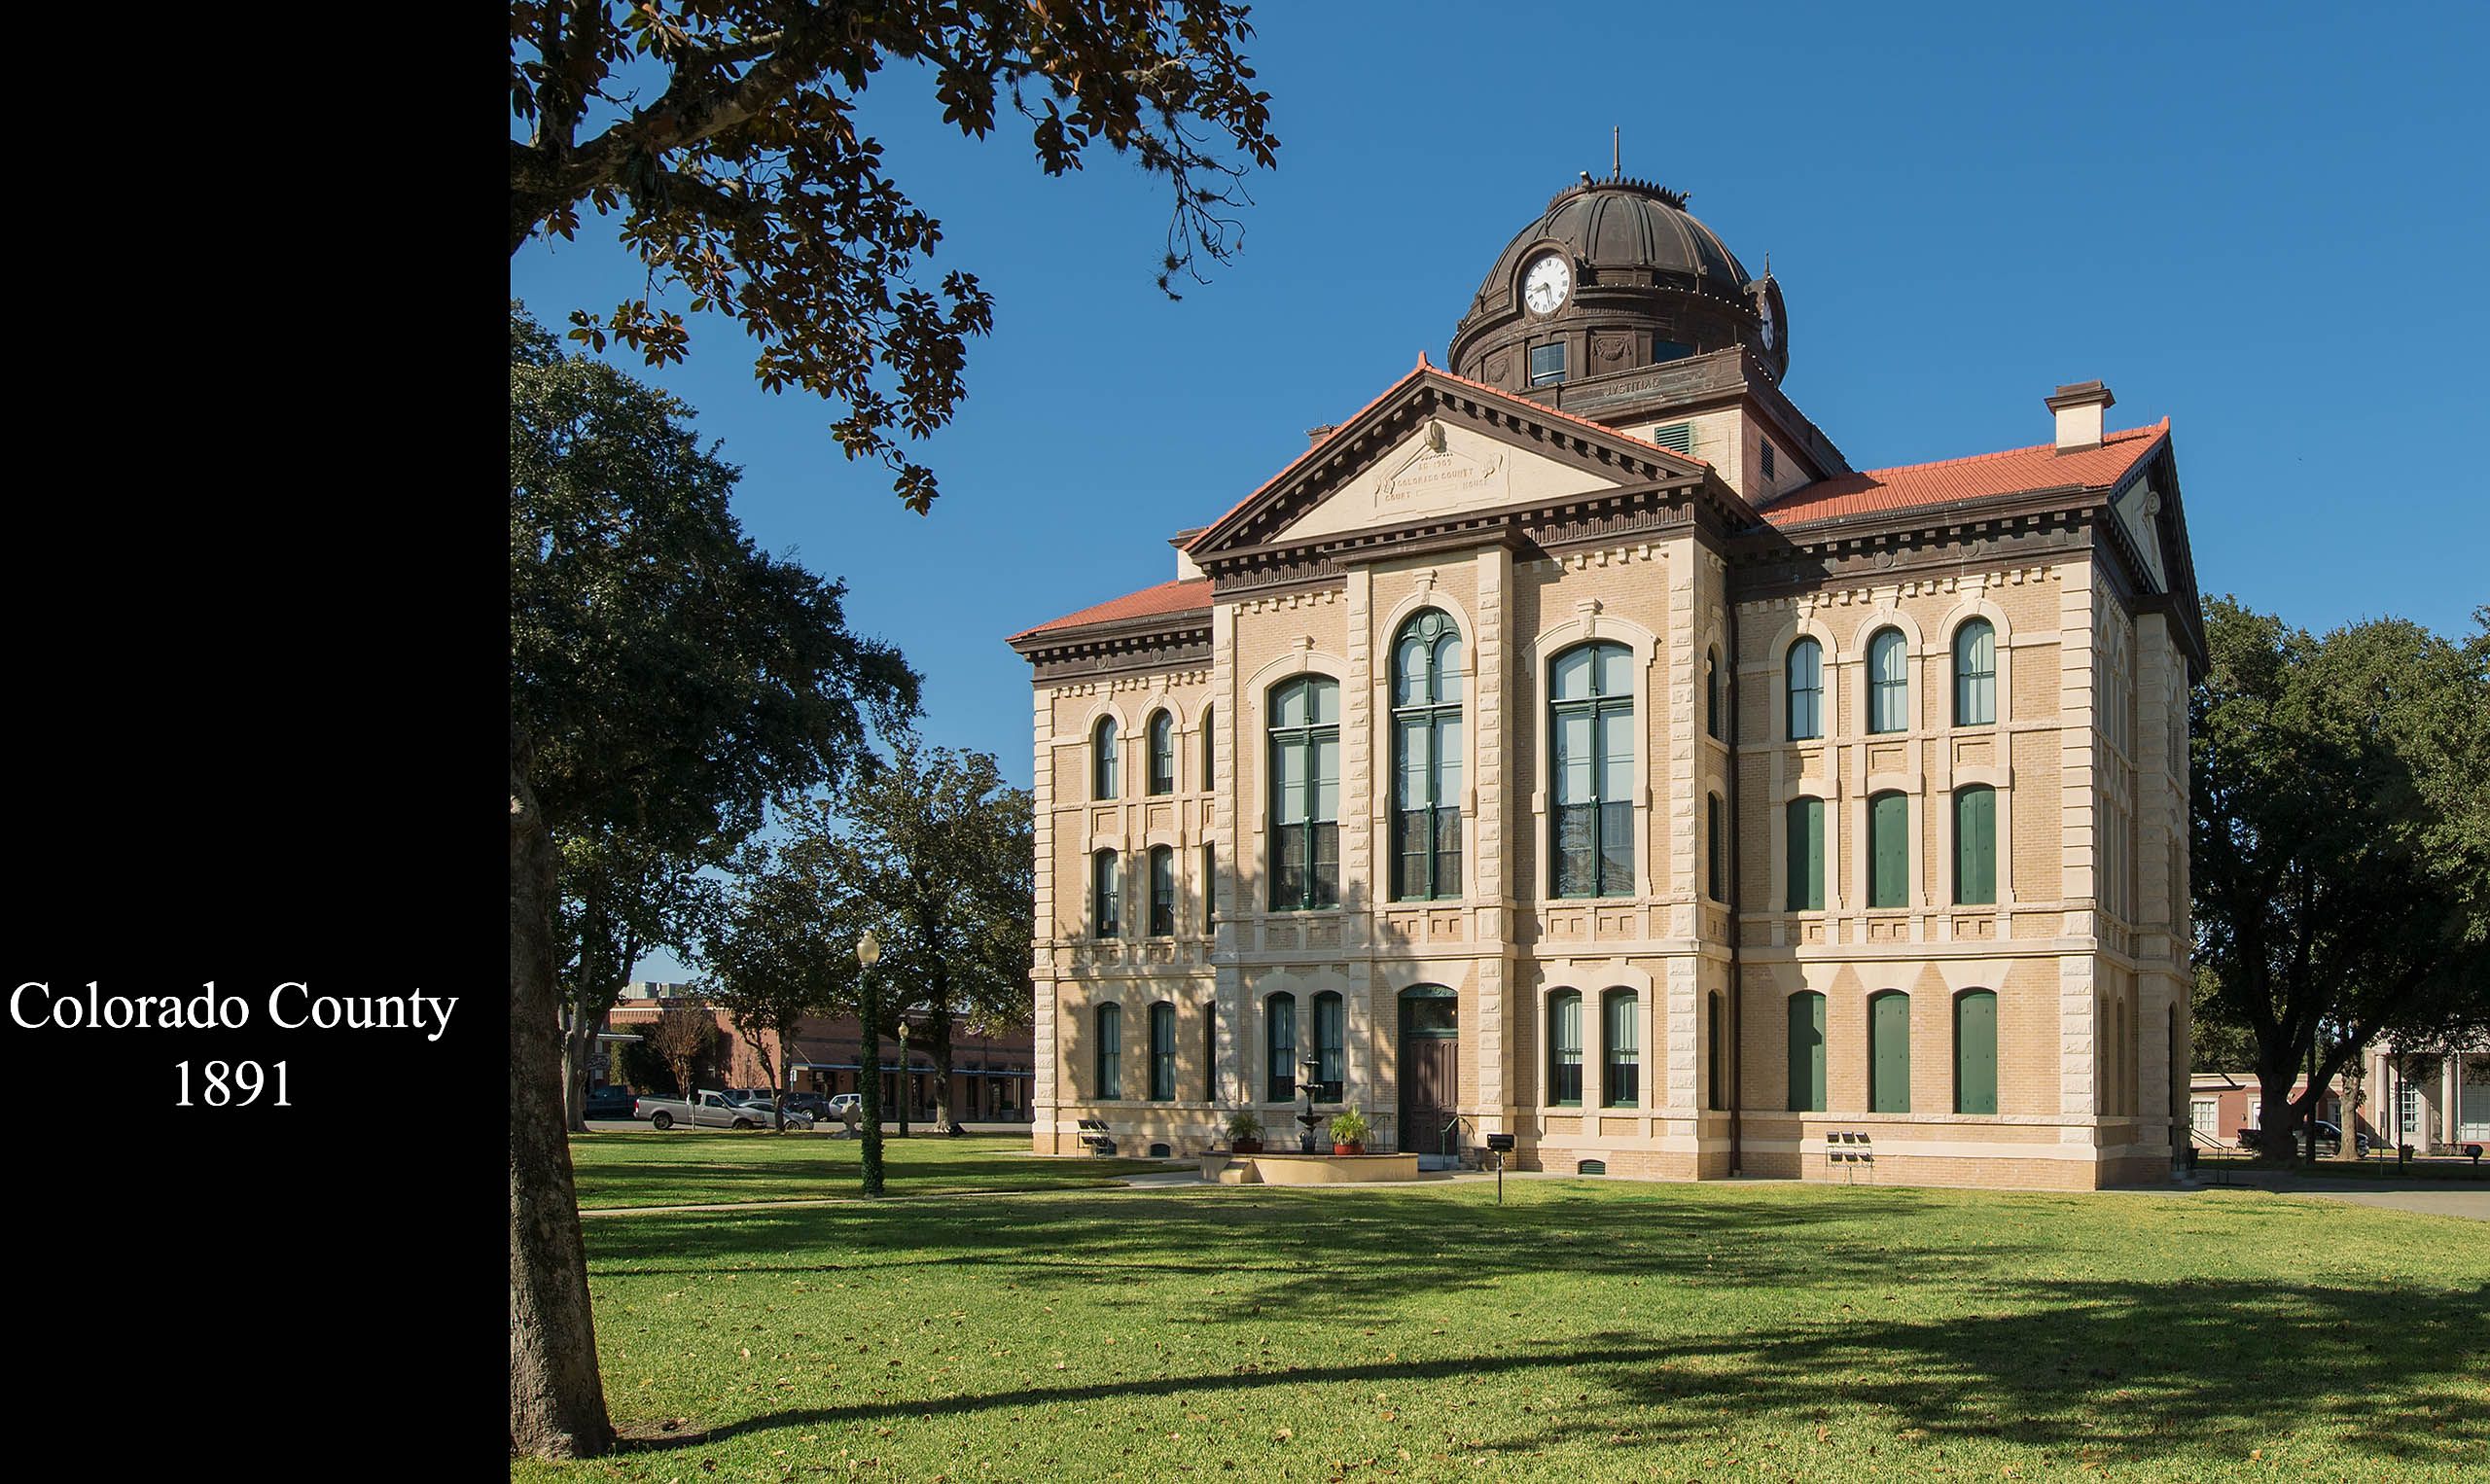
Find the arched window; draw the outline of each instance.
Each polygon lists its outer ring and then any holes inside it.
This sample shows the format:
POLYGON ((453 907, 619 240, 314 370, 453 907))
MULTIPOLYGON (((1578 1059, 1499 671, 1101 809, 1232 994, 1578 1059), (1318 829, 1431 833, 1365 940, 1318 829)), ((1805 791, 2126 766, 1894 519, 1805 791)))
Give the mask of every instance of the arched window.
POLYGON ((1631 1108, 1639 1105, 1639 999, 1631 989, 1611 989, 1602 998, 1603 1040, 1602 1104, 1611 1108, 1631 1108))
POLYGON ((1705 661, 1705 722, 1707 735, 1715 739, 1724 739, 1723 704, 1723 681, 1718 651, 1708 651, 1705 661))
POLYGON ((1120 861, 1114 850, 1099 850, 1092 855, 1093 898, 1095 905, 1095 936, 1102 939, 1116 938, 1120 932, 1120 861))
POLYGON ((1996 720, 1995 666, 1995 644, 1993 627, 1987 620, 1974 618, 1963 624, 1957 632, 1953 647, 1955 683, 1954 724, 1959 725, 1992 724, 1996 720))
POLYGON ((1707 897, 1716 901, 1726 901, 1723 807, 1720 795, 1707 793, 1706 803, 1707 857, 1707 897))
POLYGON ((1296 1094, 1297 1046, 1296 1001, 1293 994, 1281 993, 1267 997, 1264 1007, 1266 1102, 1285 1103, 1293 1100, 1296 1094))
POLYGON ((1214 788, 1215 768, 1215 735, 1213 708, 1205 706, 1201 714, 1200 777, 1202 790, 1208 791, 1214 788))
POLYGON ((1449 618, 1440 611, 1426 609, 1404 623, 1395 642, 1392 682, 1396 783, 1394 827, 1393 890, 1398 901, 1459 897, 1462 893, 1462 639, 1449 618))
POLYGON ((1547 1102, 1554 1106, 1579 1106, 1582 1101, 1582 996, 1578 991, 1564 990, 1549 996, 1547 1014, 1547 1102))
POLYGON ((1116 724, 1112 718, 1101 718, 1093 727, 1092 750, 1093 797, 1100 799, 1116 799, 1119 792, 1119 767, 1116 724))
POLYGON ((1216 847, 1208 841, 1199 846, 1200 860, 1202 905, 1202 931, 1207 935, 1216 924, 1216 847))
POLYGON ((1725 1071, 1723 1054, 1725 1035, 1723 998, 1718 991, 1707 994, 1706 1014, 1706 1041, 1707 1050, 1705 1083, 1706 1107, 1713 1111, 1724 1111, 1726 1106, 1725 1071))
POLYGON ((1869 1091, 1870 1111, 1878 1113, 1906 1113, 1910 1111, 1910 1042, 1909 996, 1902 991, 1889 991, 1872 996, 1868 1002, 1869 1091))
POLYGON ((1344 1078, 1344 1006, 1342 995, 1325 990, 1313 998, 1314 1053, 1320 1064, 1317 1079, 1325 1085, 1318 1095, 1328 1100, 1337 1100, 1344 1078))
POLYGON ((1271 693, 1269 739, 1272 846, 1271 905, 1274 910, 1298 910, 1335 905, 1338 899, 1339 717, 1336 683, 1327 678, 1303 675, 1281 684, 1271 693))
POLYGON ((1897 791, 1873 795, 1868 801, 1868 840, 1869 874, 1868 905, 1872 908, 1903 907, 1908 904, 1909 877, 1908 801, 1906 795, 1897 791))
POLYGON ((1149 1012, 1151 1046, 1150 1096, 1153 1101, 1173 1101, 1176 1092, 1175 1007, 1166 1001, 1153 1004, 1149 1012))
POLYGON ((1101 1100, 1120 1100, 1122 1096, 1120 1085, 1120 1006, 1111 1004, 1098 1007, 1095 1017, 1096 1038, 1095 1062, 1097 1098, 1101 1100))
POLYGON ((1813 637, 1801 637, 1789 648, 1786 665, 1786 698, 1787 735, 1792 741, 1823 737, 1821 646, 1813 637))
POLYGON ((1176 757, 1174 720, 1168 712, 1161 710, 1153 715, 1148 730, 1149 752, 1147 789, 1150 795, 1171 795, 1175 788, 1176 757))
POLYGON ((1176 880, 1173 847, 1157 846, 1150 850, 1151 893, 1149 907, 1149 935, 1153 936, 1172 936, 1175 932, 1176 880))
POLYGON ((1825 801, 1812 795, 1791 799, 1786 806, 1786 909, 1792 911, 1822 910, 1825 906, 1825 801))
POLYGON ((1818 992, 1801 992, 1791 996, 1788 1003, 1788 1033, 1789 1107, 1793 1112, 1826 1112, 1826 997, 1818 992))
POLYGON ((1970 1114, 1996 1114, 1997 1110, 1996 995, 1988 990, 1965 990, 1955 1001, 1955 1113, 1970 1114))
POLYGON ((1908 725, 1906 646, 1902 632, 1891 628, 1879 631, 1868 644, 1868 731, 1877 733, 1906 730, 1908 725))
POLYGON ((1954 901, 1960 904, 1986 904, 1995 902, 1996 799, 1994 788, 1974 785, 1954 792, 1955 839, 1954 901))
POLYGON ((1551 775, 1554 795, 1553 891, 1559 897, 1620 896, 1634 893, 1632 785, 1635 761, 1630 653, 1623 645, 1599 643, 1576 647, 1557 656, 1550 668, 1551 775))

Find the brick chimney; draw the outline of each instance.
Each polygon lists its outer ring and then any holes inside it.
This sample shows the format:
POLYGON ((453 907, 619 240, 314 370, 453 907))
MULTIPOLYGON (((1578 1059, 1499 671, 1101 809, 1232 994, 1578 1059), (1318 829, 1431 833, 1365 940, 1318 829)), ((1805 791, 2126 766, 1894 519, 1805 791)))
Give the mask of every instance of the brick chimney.
POLYGON ((1208 527, 1197 527, 1179 532, 1169 539, 1169 544, 1176 550, 1176 575, 1179 580, 1200 579, 1206 575, 1190 554, 1188 546, 1208 527))
POLYGON ((1306 430, 1310 447, 1318 445, 1337 429, 1337 425, 1326 424, 1306 430))
POLYGON ((2072 451, 2099 447, 2103 442, 2105 410, 2115 404, 2115 397, 2101 380, 2060 386, 2045 401, 2055 416, 2055 445, 2058 451, 2072 451))

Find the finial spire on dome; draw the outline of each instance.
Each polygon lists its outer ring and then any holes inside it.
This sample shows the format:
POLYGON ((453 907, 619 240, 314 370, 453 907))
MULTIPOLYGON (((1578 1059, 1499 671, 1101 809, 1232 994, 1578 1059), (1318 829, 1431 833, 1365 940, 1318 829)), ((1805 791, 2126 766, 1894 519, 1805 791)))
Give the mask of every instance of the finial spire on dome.
POLYGON ((1621 180, 1621 127, 1613 125, 1612 132, 1612 180, 1621 180))

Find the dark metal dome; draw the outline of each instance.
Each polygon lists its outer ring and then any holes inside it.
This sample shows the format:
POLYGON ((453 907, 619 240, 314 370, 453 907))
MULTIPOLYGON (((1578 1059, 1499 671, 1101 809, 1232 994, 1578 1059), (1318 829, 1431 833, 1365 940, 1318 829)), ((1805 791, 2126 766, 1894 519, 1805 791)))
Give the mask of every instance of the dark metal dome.
POLYGON ((1534 248, 1552 242, 1562 245, 1600 275, 1640 271, 1687 288, 1742 300, 1752 280, 1727 247, 1711 229, 1685 211, 1686 194, 1644 181, 1614 179, 1579 184, 1553 196, 1543 216, 1522 229, 1499 255, 1474 300, 1473 311, 1504 303, 1522 258, 1534 248))

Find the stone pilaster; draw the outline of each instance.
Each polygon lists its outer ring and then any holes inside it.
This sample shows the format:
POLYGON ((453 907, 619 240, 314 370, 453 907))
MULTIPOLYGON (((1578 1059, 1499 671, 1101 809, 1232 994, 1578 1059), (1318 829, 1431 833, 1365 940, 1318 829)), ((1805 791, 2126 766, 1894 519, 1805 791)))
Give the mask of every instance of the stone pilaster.
POLYGON ((1511 551, 1502 546, 1488 546, 1477 554, 1474 652, 1471 767, 1466 774, 1474 832, 1466 893, 1475 907, 1477 1069, 1476 1094, 1463 1100, 1479 1109, 1479 1131, 1510 1131, 1506 1114, 1513 1083, 1509 1031, 1512 925, 1515 899, 1509 846, 1514 801, 1506 743, 1512 731, 1507 679, 1513 662, 1509 612, 1513 577, 1511 551))
POLYGON ((1243 724, 1236 653, 1236 608, 1230 603, 1217 603, 1212 609, 1212 656, 1210 688, 1212 712, 1212 810, 1210 839, 1216 860, 1216 876, 1212 885, 1216 919, 1210 955, 1216 1021, 1216 1086, 1219 1099, 1244 1103, 1254 1101, 1244 1083, 1245 998, 1237 957, 1242 937, 1237 916, 1244 902, 1239 888, 1247 865, 1239 859, 1237 743, 1243 724))
POLYGON ((2084 945, 2060 957, 2060 1111, 2070 1118, 2091 1118, 2100 1113, 2103 1069, 2097 1054, 2105 1042, 2096 1007, 2096 964, 2091 948, 2097 942, 2095 730, 2095 586, 2089 563, 2070 563, 2060 571, 2059 629, 2060 853, 2063 901, 2062 940, 2084 945))

